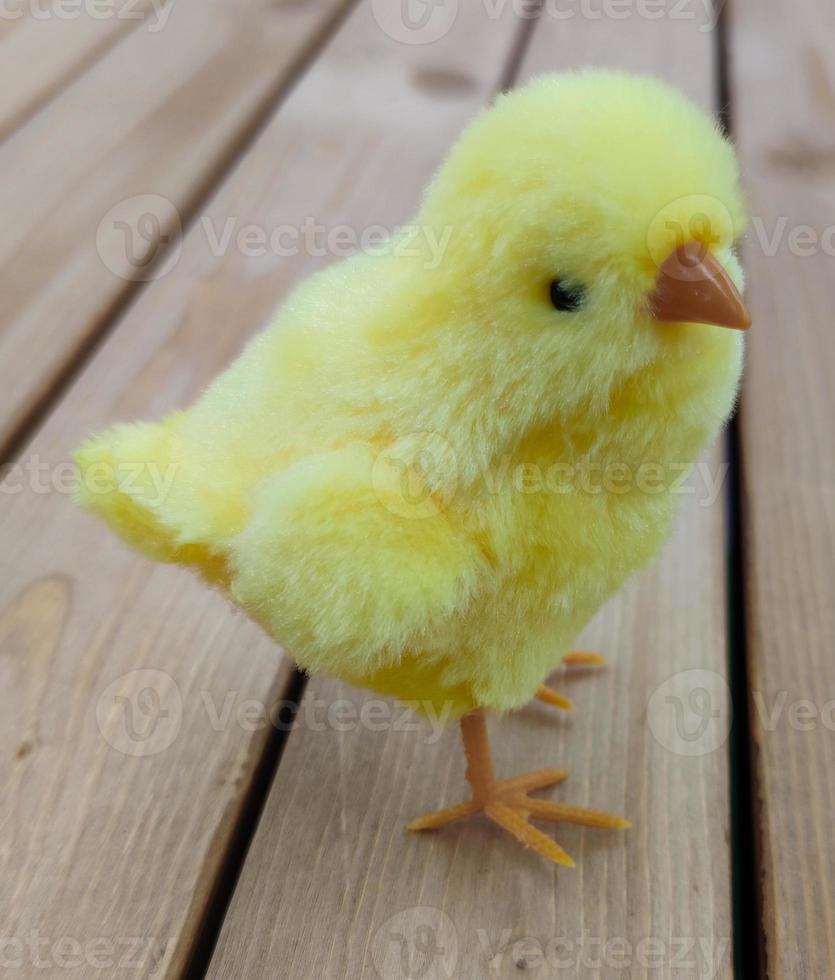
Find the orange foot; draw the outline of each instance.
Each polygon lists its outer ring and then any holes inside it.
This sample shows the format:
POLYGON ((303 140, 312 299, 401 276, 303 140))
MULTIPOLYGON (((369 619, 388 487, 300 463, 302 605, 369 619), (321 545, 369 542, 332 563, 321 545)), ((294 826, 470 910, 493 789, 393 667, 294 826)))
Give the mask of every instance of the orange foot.
POLYGON ((530 824, 530 816, 541 820, 568 822, 591 827, 613 829, 630 827, 629 821, 595 810, 570 806, 530 797, 529 792, 559 783, 568 775, 564 769, 544 769, 506 780, 495 780, 483 712, 478 711, 462 718, 461 726, 468 762, 467 777, 472 789, 472 798, 457 805, 423 817, 409 824, 408 829, 415 831, 437 829, 463 818, 482 812, 493 822, 512 834, 515 838, 547 859, 559 865, 574 866, 574 862, 560 845, 530 824))
MULTIPOLYGON (((568 654, 564 657, 562 663, 568 666, 601 666, 606 664, 605 658, 599 654, 585 651, 576 651, 568 654)), ((573 703, 567 698, 552 688, 543 684, 537 689, 536 698, 554 707, 569 711, 573 709, 573 703)))

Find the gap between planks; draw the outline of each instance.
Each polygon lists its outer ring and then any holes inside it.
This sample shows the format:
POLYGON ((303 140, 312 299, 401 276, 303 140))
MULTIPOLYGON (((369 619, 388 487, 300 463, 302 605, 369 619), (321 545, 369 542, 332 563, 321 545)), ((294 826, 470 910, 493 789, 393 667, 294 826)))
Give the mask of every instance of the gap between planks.
POLYGON ((835 185, 831 134, 835 100, 835 61, 826 40, 835 33, 835 8, 825 0, 790 6, 777 0, 736 0, 728 9, 729 82, 733 94, 734 128, 754 222, 743 247, 753 319, 739 419, 747 647, 751 697, 750 726, 756 793, 752 833, 757 845, 764 975, 770 980, 802 980, 835 976, 835 853, 831 831, 835 799, 835 740, 825 712, 835 704, 835 669, 831 646, 835 628, 835 514, 832 507, 835 461, 831 429, 835 359, 831 314, 835 297, 831 251, 824 246, 835 185), (797 229, 814 232, 818 247, 792 246, 790 235, 797 229), (783 222, 785 235, 770 241, 783 222), (807 713, 793 718, 796 706, 807 713))
MULTIPOLYGON (((758 806, 755 796, 749 660, 745 557, 746 545, 743 514, 742 434, 737 410, 730 422, 724 441, 728 464, 726 538, 728 606, 728 672, 733 718, 729 748, 734 934, 734 980, 761 980, 764 976, 764 935, 762 925, 762 898, 759 880, 761 861, 758 806)), ((716 91, 719 122, 725 134, 733 141, 733 95, 730 76, 730 29, 727 6, 722 6, 717 21, 716 91)))
MULTIPOLYGON (((0 261, 0 278, 5 280, 4 308, 0 306, 0 363, 6 364, 6 378, 0 373, 0 464, 14 462, 116 323, 146 284, 127 270, 115 267, 124 260, 116 256, 111 242, 99 243, 97 225, 111 207, 148 192, 169 200, 177 211, 181 228, 160 222, 158 238, 151 242, 152 260, 141 274, 152 279, 170 251, 160 243, 170 237, 176 245, 180 235, 255 138, 335 32, 356 0, 322 0, 301 24, 287 23, 287 46, 270 59, 272 82, 253 84, 244 104, 219 137, 211 134, 212 124, 206 118, 207 145, 197 147, 208 154, 208 161, 196 158, 190 163, 191 179, 183 183, 177 173, 171 183, 163 167, 152 173, 136 174, 130 161, 131 144, 138 155, 140 140, 150 146, 166 127, 165 109, 187 89, 176 75, 159 108, 161 132, 147 130, 141 98, 130 109, 136 113, 136 126, 120 148, 119 159, 124 175, 104 199, 99 192, 89 194, 89 207, 84 202, 84 182, 77 173, 52 216, 32 227, 0 261), (69 268, 63 251, 56 255, 53 238, 75 237, 73 266, 69 268), (17 363, 25 353, 28 363, 17 363), (61 300, 51 295, 56 288, 61 300)), ((127 64, 135 74, 141 63, 153 71, 159 35, 137 32, 95 65, 0 148, 17 167, 27 167, 26 147, 18 153, 17 145, 28 140, 36 159, 55 148, 55 142, 70 133, 65 121, 78 111, 91 118, 86 99, 103 97, 83 87, 100 78, 97 91, 106 95, 108 73, 123 73, 127 64), (57 120, 45 117, 60 110, 57 120)), ((186 22, 197 13, 182 6, 190 0, 180 0, 179 18, 186 22)), ((120 216, 132 223, 139 220, 142 212, 132 208, 120 216)), ((298 11, 267 13, 267 17, 300 17, 298 11)), ((94 177, 85 143, 86 175, 94 177)), ((233 39, 238 46, 247 41, 244 35, 233 39)))

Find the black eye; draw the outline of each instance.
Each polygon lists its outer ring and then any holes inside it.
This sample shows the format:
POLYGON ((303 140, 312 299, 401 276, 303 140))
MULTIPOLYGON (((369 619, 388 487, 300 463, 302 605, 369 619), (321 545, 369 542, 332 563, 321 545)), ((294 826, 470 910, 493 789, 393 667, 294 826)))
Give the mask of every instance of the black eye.
POLYGON ((573 312, 581 307, 585 299, 585 289, 582 285, 554 278, 550 286, 550 299, 554 308, 560 311, 573 312))

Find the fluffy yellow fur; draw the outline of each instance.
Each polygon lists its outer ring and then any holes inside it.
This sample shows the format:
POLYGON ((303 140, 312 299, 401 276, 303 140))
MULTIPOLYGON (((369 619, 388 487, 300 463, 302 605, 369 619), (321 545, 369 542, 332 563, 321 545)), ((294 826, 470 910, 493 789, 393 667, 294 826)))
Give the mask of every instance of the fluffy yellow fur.
POLYGON ((468 127, 428 191, 411 237, 393 239, 383 254, 359 255, 301 283, 273 322, 190 408, 157 425, 122 425, 90 439, 78 452, 80 501, 151 558, 191 565, 224 590, 307 668, 459 715, 476 706, 507 710, 528 701, 600 604, 655 553, 669 530, 679 472, 714 437, 732 408, 742 363, 740 333, 704 325, 656 323, 646 304, 662 259, 686 236, 701 238, 741 286, 732 244, 745 226, 734 154, 706 115, 656 80, 590 71, 543 78, 501 99, 468 127), (558 312, 548 299, 554 277, 585 287, 586 301, 576 312, 558 312), (447 243, 439 263, 432 255, 425 230, 447 243))

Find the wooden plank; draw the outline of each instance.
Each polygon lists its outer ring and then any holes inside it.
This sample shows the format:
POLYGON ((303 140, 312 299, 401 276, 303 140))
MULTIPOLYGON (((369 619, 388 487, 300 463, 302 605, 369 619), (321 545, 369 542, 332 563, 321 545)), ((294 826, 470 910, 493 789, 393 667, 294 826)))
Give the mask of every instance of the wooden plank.
POLYGON ((0 247, 0 454, 120 302, 151 272, 149 263, 169 246, 176 258, 179 229, 280 96, 347 0, 318 0, 303 4, 275 4, 268 0, 244 0, 233 6, 218 0, 176 0, 164 30, 135 32, 0 147, 0 171, 15 176, 0 187, 0 208, 6 229, 0 247))
MULTIPOLYGON (((399 980, 411 976, 468 978, 534 976, 730 976, 731 945, 728 776, 724 737, 728 731, 722 499, 705 506, 705 480, 700 480, 697 496, 687 498, 676 533, 661 562, 610 604, 582 637, 582 646, 611 654, 612 669, 558 681, 576 702, 575 714, 563 719, 539 704, 491 725, 498 772, 509 773, 550 765, 565 765, 571 773, 560 798, 627 813, 637 825, 622 838, 561 825, 558 838, 579 863, 575 871, 555 870, 486 824, 417 837, 404 831, 407 820, 463 797, 464 763, 456 731, 404 730, 403 710, 389 702, 316 677, 310 683, 225 921, 209 978, 372 978, 399 980), (689 692, 707 687, 719 716, 692 756, 663 725, 669 696, 687 711, 689 692)), ((709 106, 713 87, 711 35, 699 21, 643 19, 635 14, 625 20, 540 19, 520 77, 586 62, 656 71, 677 82, 709 106)), ((467 42, 448 52, 450 69, 470 60, 474 46, 467 42)), ((717 453, 707 458, 714 478, 722 473, 717 453)), ((700 721, 687 713, 685 725, 700 721)))
MULTIPOLYGON (((116 418, 146 417, 185 404, 223 367, 262 320, 288 283, 282 258, 258 263, 234 248, 224 259, 213 252, 201 221, 184 242, 181 261, 166 278, 149 285, 14 467, 4 473, 0 518, 0 677, 5 703, 0 716, 0 770, 4 778, 0 813, 0 964, 11 973, 81 978, 181 977, 192 953, 273 730, 263 717, 287 692, 290 667, 274 644, 224 600, 180 570, 153 565, 133 554, 105 529, 71 506, 69 452, 88 431, 116 418)), ((386 150, 373 158, 379 167, 395 168, 403 147, 372 122, 355 130, 338 109, 336 84, 345 56, 345 44, 324 52, 323 69, 302 80, 283 116, 272 122, 271 135, 218 199, 210 219, 219 229, 228 215, 260 223, 277 214, 296 224, 322 204, 303 191, 312 188, 336 201, 379 180, 366 151, 377 139, 386 150)), ((374 50, 378 34, 369 30, 350 33, 348 46, 374 50)), ((299 256, 290 265, 319 261, 299 256)), ((399 193, 391 186, 384 206, 399 193)))
POLYGON ((835 976, 835 855, 831 840, 835 789, 835 664, 831 653, 835 626, 835 512, 832 489, 835 482, 835 446, 833 442, 835 351, 831 312, 834 303, 832 205, 835 182, 832 120, 835 103, 835 57, 827 40, 835 29, 835 10, 823 0, 796 6, 741 0, 733 5, 730 26, 733 122, 747 178, 753 222, 744 253, 754 320, 741 415, 749 670, 753 695, 751 717, 758 796, 755 833, 760 849, 766 974, 769 980, 800 980, 835 976))
POLYGON ((18 29, 0 32, 0 141, 4 138, 70 81, 92 64, 110 47, 131 30, 139 26, 152 31, 163 30, 171 8, 157 0, 156 6, 149 0, 123 0, 98 5, 99 14, 84 4, 73 6, 58 1, 36 5, 8 4, 7 22, 18 29))

